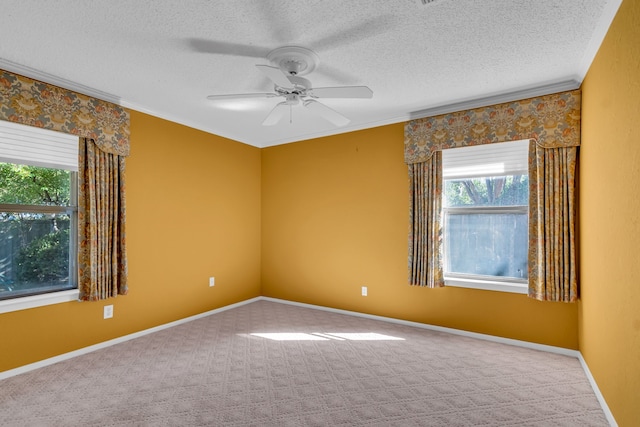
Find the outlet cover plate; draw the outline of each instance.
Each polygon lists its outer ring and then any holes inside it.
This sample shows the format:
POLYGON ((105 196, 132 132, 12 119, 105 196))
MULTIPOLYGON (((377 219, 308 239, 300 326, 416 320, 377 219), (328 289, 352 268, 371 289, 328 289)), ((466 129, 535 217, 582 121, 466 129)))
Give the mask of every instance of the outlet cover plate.
POLYGON ((366 286, 363 286, 362 289, 362 296, 367 296, 368 292, 368 290, 366 286))
POLYGON ((210 277, 209 280, 209 286, 211 287, 215 286, 215 277, 210 277))
POLYGON ((105 307, 104 305, 104 309, 103 316, 104 314, 104 319, 108 319, 113 317, 113 305, 106 305, 105 307))

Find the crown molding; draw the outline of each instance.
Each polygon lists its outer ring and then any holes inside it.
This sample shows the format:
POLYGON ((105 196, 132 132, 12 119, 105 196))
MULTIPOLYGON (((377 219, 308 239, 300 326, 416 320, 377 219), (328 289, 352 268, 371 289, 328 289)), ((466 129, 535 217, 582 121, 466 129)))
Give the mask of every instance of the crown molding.
POLYGON ((122 106, 120 97, 104 92, 98 90, 78 83, 26 66, 1 58, 0 59, 0 68, 13 73, 56 86, 105 101, 122 106))
POLYGON ((445 114, 509 102, 571 90, 579 89, 582 79, 579 75, 562 81, 500 93, 480 98, 472 98, 403 114, 396 116, 323 132, 312 133, 289 138, 275 139, 262 144, 252 141, 248 141, 233 135, 226 135, 215 129, 208 128, 181 118, 139 105, 117 96, 44 72, 0 58, 0 68, 24 76, 122 106, 143 113, 235 141, 259 148, 263 148, 330 136, 399 123, 417 119, 445 114))
POLYGON ((622 0, 610 0, 605 4, 601 18, 598 20, 598 24, 595 28, 585 50, 581 61, 578 67, 578 73, 579 81, 583 81, 586 76, 597 53, 622 3, 622 0))
POLYGON ((421 118, 430 117, 510 102, 578 89, 582 82, 575 77, 560 81, 537 86, 529 87, 479 98, 473 98, 416 111, 390 118, 373 121, 335 130, 304 135, 293 138, 287 138, 271 141, 261 146, 263 148, 317 138, 324 137, 399 123, 421 118))
POLYGON ((409 114, 409 120, 412 120, 479 108, 511 102, 568 91, 579 89, 582 81, 576 77, 565 80, 541 85, 533 87, 529 87, 479 98, 473 98, 413 112, 409 114))

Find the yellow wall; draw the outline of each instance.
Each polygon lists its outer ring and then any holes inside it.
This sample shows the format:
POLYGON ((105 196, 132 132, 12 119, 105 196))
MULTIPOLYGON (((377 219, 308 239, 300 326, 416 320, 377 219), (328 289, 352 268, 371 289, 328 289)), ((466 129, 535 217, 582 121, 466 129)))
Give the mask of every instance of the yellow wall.
POLYGON ((127 219, 130 295, 96 303, 65 303, 0 315, 0 372, 249 298, 262 295, 404 319, 574 349, 579 348, 620 426, 640 425, 640 210, 640 129, 640 2, 625 0, 583 84, 583 130, 580 165, 580 250, 581 300, 578 305, 537 302, 521 295, 456 288, 426 289, 406 285, 408 206, 407 171, 402 159, 403 125, 399 124, 261 150, 132 111, 132 153, 127 162, 127 219), (102 320, 103 305, 114 304, 114 319, 102 320), (369 297, 360 296, 360 286, 369 286, 369 297), (216 286, 209 289, 206 278, 216 276, 216 286))
POLYGON ((131 113, 131 156, 127 159, 126 174, 127 232, 130 294, 97 303, 70 302, 0 315, 0 371, 17 367, 260 295, 260 185, 261 157, 259 149, 136 112, 131 113), (114 319, 104 320, 102 311, 105 304, 114 304, 114 319), (208 276, 216 276, 215 288, 208 287, 208 276))
POLYGON ((580 183, 581 299, 579 314, 579 341, 580 349, 619 426, 640 426, 640 196, 640 30, 640 3, 636 0, 624 0, 583 84, 581 171, 580 183))
POLYGON ((262 295, 426 323, 573 349, 577 349, 577 304, 538 302, 523 295, 449 287, 441 289, 430 289, 408 286, 407 281, 408 186, 407 166, 403 162, 403 124, 397 124, 383 127, 268 148, 262 151, 262 295), (368 286, 369 296, 361 297, 361 286, 368 286))

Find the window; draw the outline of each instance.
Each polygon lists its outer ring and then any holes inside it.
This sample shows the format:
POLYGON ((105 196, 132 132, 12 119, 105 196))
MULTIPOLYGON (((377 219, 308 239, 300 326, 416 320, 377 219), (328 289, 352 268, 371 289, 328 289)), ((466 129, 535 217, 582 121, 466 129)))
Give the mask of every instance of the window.
POLYGON ((528 146, 529 140, 443 150, 443 176, 444 180, 443 203, 443 254, 445 282, 449 285, 521 292, 526 291, 528 269, 528 146))
POLYGON ((5 300, 77 288, 77 274, 76 270, 78 137, 8 122, 0 121, 0 300, 5 300))

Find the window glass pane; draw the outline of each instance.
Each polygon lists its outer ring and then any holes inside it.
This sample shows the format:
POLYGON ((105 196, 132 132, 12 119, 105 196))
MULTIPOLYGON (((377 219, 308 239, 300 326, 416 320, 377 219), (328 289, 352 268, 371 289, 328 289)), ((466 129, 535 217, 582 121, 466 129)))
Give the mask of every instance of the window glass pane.
POLYGON ((70 289, 74 287, 69 278, 70 252, 70 227, 71 219, 69 214, 59 213, 24 213, 0 212, 0 299, 47 291, 70 289))
POLYGON ((66 170, 20 165, 8 163, 0 163, 0 203, 9 204, 41 205, 48 206, 68 206, 70 202, 70 176, 71 172, 66 170))
POLYGON ((528 231, 528 221, 527 214, 510 213, 506 214, 458 214, 446 216, 445 233, 446 244, 445 267, 445 273, 458 273, 476 275, 497 276, 524 279, 528 278, 527 265, 528 231))
POLYGON ((444 204, 446 207, 467 206, 528 206, 528 175, 513 175, 509 176, 487 177, 450 180, 445 180, 444 204))

